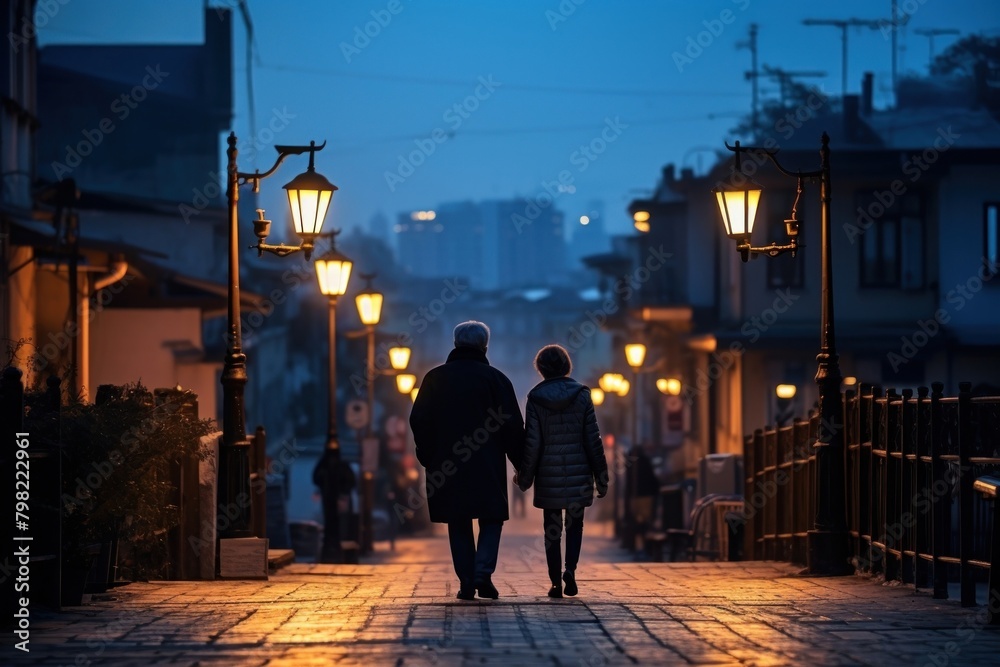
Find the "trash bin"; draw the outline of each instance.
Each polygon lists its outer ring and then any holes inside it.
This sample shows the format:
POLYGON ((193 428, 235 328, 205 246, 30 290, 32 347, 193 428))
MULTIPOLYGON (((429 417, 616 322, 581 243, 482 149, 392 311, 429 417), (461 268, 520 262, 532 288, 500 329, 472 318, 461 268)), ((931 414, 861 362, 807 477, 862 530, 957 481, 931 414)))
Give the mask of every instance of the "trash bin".
POLYGON ((742 457, 736 454, 726 453, 724 454, 710 454, 702 458, 699 464, 699 474, 698 497, 701 498, 711 494, 730 495, 742 495, 744 491, 742 457))

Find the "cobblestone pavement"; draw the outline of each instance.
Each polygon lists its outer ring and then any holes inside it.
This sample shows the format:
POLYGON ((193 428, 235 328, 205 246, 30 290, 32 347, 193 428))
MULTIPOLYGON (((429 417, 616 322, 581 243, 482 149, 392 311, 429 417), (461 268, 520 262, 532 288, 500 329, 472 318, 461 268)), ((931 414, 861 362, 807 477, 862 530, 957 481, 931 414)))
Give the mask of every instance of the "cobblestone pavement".
POLYGON ((263 582, 149 582, 119 587, 87 605, 59 613, 35 609, 32 614, 30 655, 15 651, 7 640, 1 664, 78 665, 215 665, 573 665, 640 664, 807 665, 996 665, 1000 659, 1000 628, 984 625, 985 608, 962 609, 956 601, 931 600, 929 594, 860 577, 802 578, 791 565, 764 562, 664 564, 634 562, 605 535, 606 526, 588 523, 577 597, 550 601, 541 545, 534 532, 542 521, 512 521, 506 525, 496 582, 500 600, 456 601, 456 583, 444 537, 400 540, 394 553, 382 542, 370 565, 292 565, 263 582))

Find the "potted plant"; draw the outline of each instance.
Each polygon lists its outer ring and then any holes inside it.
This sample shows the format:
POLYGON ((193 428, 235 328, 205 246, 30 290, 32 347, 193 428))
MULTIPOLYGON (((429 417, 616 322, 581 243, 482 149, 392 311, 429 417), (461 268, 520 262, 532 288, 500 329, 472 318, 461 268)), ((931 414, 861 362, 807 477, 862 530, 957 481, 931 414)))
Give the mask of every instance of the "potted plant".
POLYGON ((184 457, 200 457, 199 439, 214 429, 211 420, 199 420, 186 409, 185 392, 172 392, 178 399, 159 401, 141 383, 100 388, 96 404, 71 399, 56 412, 46 408, 46 397, 28 393, 26 425, 42 439, 57 443, 62 466, 60 500, 64 580, 70 572, 90 571, 91 560, 103 552, 105 561, 94 577, 98 584, 118 579, 139 580, 164 577, 170 563, 166 544, 168 531, 179 523, 178 507, 169 501, 174 484, 170 470, 184 457))

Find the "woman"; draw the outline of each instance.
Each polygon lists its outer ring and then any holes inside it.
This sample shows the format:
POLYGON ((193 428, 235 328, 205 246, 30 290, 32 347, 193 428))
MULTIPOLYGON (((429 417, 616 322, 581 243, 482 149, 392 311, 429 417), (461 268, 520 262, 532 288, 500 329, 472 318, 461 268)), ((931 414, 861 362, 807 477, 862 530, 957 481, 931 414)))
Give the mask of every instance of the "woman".
POLYGON ((607 493, 608 481, 607 465, 589 388, 568 377, 572 367, 569 355, 560 345, 547 345, 538 352, 534 361, 535 369, 545 378, 529 392, 526 409, 526 437, 522 465, 517 475, 518 486, 524 491, 535 485, 534 506, 543 509, 546 562, 552 586, 548 593, 549 597, 575 596, 578 591, 575 574, 582 543, 584 507, 592 505, 595 482, 599 499, 607 493), (564 519, 566 531, 565 573, 560 568, 561 537, 564 519))

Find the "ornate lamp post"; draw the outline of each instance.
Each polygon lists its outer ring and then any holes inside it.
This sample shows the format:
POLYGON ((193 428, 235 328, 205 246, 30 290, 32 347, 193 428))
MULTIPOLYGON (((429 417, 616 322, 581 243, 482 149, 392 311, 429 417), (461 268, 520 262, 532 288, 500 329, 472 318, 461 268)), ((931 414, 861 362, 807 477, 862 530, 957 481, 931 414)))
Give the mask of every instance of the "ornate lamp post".
POLYGON ((776 152, 758 147, 725 146, 734 153, 734 174, 741 173, 741 153, 750 152, 766 157, 780 173, 797 179, 797 194, 790 219, 785 220, 789 244, 751 247, 750 240, 761 191, 759 187, 719 188, 715 190, 727 234, 737 241, 737 248, 745 263, 751 255, 764 254, 773 257, 786 252, 796 253, 799 221, 796 212, 804 181, 819 182, 821 205, 821 279, 822 287, 820 331, 821 341, 816 378, 819 394, 821 420, 818 440, 814 443, 816 512, 813 529, 808 534, 808 571, 813 574, 848 574, 854 571, 848 559, 849 548, 846 516, 845 459, 843 404, 841 390, 842 380, 835 340, 834 296, 831 227, 831 180, 829 138, 825 131, 821 137, 820 168, 812 171, 788 171, 776 160, 776 152))
MULTIPOLYGON (((383 301, 383 294, 374 290, 371 284, 376 274, 359 274, 366 282, 365 290, 356 296, 356 303, 361 321, 366 326, 367 340, 367 367, 366 365, 368 418, 363 442, 362 461, 371 461, 372 457, 365 457, 365 449, 378 446, 372 442, 374 414, 374 381, 376 376, 375 361, 375 328, 380 320, 383 301)), ((362 501, 363 499, 361 553, 370 553, 373 547, 372 514, 374 499, 374 470, 362 468, 362 501)))
MULTIPOLYGON (((612 457, 610 475, 612 482, 611 488, 614 531, 616 538, 621 536, 621 528, 619 504, 619 456, 620 448, 619 441, 616 440, 612 457)), ((599 377, 599 390, 605 396, 613 394, 618 394, 622 387, 627 382, 621 374, 608 372, 599 377)))
POLYGON ((326 451, 320 465, 323 466, 322 484, 320 489, 323 496, 324 522, 324 537, 320 563, 341 563, 339 513, 337 509, 339 497, 342 492, 341 472, 340 467, 345 465, 340 458, 337 419, 336 344, 336 307, 338 298, 346 293, 353 262, 335 248, 336 231, 333 233, 329 249, 316 259, 315 266, 320 292, 328 297, 329 309, 328 340, 328 402, 328 421, 326 451))
POLYGON ((242 336, 240 314, 238 213, 239 186, 251 184, 254 192, 259 192, 260 181, 272 175, 288 156, 309 153, 309 169, 284 186, 292 209, 294 230, 301 240, 299 246, 271 245, 264 243, 270 231, 270 221, 265 219, 263 210, 258 208, 258 219, 253 222, 259 257, 265 251, 282 256, 301 250, 308 260, 319 235, 336 186, 314 170, 314 154, 325 146, 311 142, 309 146, 275 146, 279 157, 267 172, 241 173, 237 167, 237 137, 233 132, 228 138, 227 159, 228 249, 228 294, 227 349, 221 381, 223 388, 223 433, 218 465, 218 515, 227 519, 220 522, 219 539, 251 537, 250 506, 249 442, 246 438, 244 392, 248 379, 246 371, 246 357, 242 350, 242 336))
MULTIPOLYGON (((626 359, 633 372, 633 383, 635 387, 635 393, 632 403, 633 410, 632 419, 632 449, 629 455, 629 463, 628 486, 626 495, 630 500, 637 497, 638 467, 638 448, 641 447, 639 429, 640 398, 639 373, 646 355, 646 345, 639 343, 630 343, 625 345, 625 353, 626 359)), ((637 523, 635 513, 636 507, 629 507, 627 525, 626 544, 629 549, 634 550, 637 536, 637 523)))

